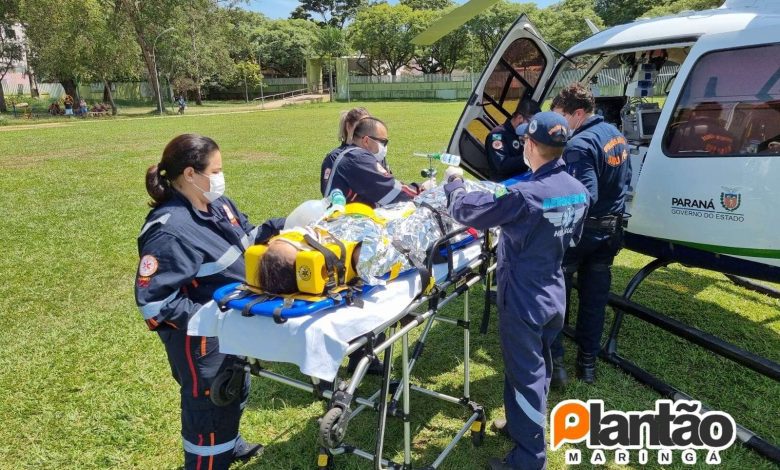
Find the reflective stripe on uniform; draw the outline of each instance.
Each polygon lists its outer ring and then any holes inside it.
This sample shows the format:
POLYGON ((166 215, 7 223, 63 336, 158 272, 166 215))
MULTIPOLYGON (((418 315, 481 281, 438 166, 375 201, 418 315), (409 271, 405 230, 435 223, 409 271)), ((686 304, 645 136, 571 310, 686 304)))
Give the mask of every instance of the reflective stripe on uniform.
POLYGON ((545 415, 540 412, 534 408, 520 392, 515 389, 515 397, 516 401, 528 418, 541 427, 545 429, 545 415))
POLYGON ((232 245, 217 261, 209 263, 202 264, 195 277, 204 277, 216 274, 226 269, 241 257, 242 253, 240 249, 232 245))
POLYGON ((245 235, 241 239, 242 248, 246 249, 253 244, 254 240, 255 240, 260 227, 258 226, 245 235))
POLYGON ((151 302, 139 307, 139 311, 140 310, 145 320, 149 320, 159 314, 163 306, 167 303, 173 300, 177 295, 179 291, 175 291, 166 298, 160 301, 151 302))
POLYGON ((145 224, 141 231, 139 235, 139 237, 143 235, 146 231, 154 225, 158 223, 162 225, 166 224, 171 215, 172 214, 168 213, 154 220, 145 224))
POLYGON ((387 193, 384 197, 377 202, 378 205, 386 205, 390 203, 402 192, 403 186, 400 181, 396 180, 393 189, 387 193))
POLYGON ((233 450, 237 441, 238 436, 227 442, 210 446, 197 445, 187 440, 182 436, 184 450, 188 453, 204 457, 218 455, 233 450))
POLYGON ((336 171, 343 158, 354 146, 348 146, 347 149, 343 150, 335 159, 333 164, 331 168, 331 172, 329 176, 327 184, 326 184, 324 196, 328 198, 333 182, 333 178, 335 177, 336 171))

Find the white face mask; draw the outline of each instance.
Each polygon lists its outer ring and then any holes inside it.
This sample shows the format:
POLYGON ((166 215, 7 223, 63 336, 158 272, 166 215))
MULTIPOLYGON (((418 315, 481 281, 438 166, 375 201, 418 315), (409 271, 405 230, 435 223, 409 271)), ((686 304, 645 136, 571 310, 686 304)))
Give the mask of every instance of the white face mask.
POLYGON ((382 162, 385 158, 387 154, 387 146, 383 145, 382 143, 376 142, 379 148, 378 152, 373 154, 377 160, 378 162, 382 162))
POLYGON ((529 160, 527 156, 528 148, 528 146, 527 141, 525 145, 524 144, 523 155, 523 160, 526 166, 533 172, 529 160))
POLYGON ((193 182, 192 184, 197 188, 201 190, 208 201, 212 203, 224 194, 225 188, 225 180, 223 171, 218 173, 206 176, 209 178, 210 186, 208 191, 204 190, 197 185, 193 182))

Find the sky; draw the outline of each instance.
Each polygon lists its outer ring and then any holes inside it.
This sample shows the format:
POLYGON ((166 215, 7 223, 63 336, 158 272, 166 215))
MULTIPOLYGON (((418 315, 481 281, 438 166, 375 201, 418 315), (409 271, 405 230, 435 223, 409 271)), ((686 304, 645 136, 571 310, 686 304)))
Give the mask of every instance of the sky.
MULTIPOLYGON (((255 11, 260 12, 273 19, 288 18, 290 14, 299 4, 298 0, 250 0, 249 5, 243 7, 255 11)), ((543 8, 561 0, 534 0, 539 7, 543 8)), ((399 0, 389 0, 389 4, 396 4, 399 0)))

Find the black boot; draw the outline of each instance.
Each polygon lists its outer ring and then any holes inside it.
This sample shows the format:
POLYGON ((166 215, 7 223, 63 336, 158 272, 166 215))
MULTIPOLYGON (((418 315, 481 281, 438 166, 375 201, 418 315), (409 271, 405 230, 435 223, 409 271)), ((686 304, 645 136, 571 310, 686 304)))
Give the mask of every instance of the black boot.
POLYGON ((586 353, 580 350, 578 353, 576 366, 577 378, 588 384, 593 384, 595 381, 596 354, 586 353))
POLYGON ((553 366, 551 379, 551 383, 550 385, 552 389, 561 390, 565 389, 565 388, 568 383, 568 377, 564 366, 563 357, 554 357, 552 360, 553 366))

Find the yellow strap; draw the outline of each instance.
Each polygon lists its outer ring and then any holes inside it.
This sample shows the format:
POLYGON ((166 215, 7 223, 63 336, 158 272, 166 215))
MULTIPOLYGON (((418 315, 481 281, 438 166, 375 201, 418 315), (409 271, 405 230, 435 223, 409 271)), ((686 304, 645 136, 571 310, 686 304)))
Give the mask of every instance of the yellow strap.
POLYGON ((398 277, 399 273, 400 275, 401 267, 402 267, 401 263, 396 263, 391 267, 388 280, 393 280, 398 277))

